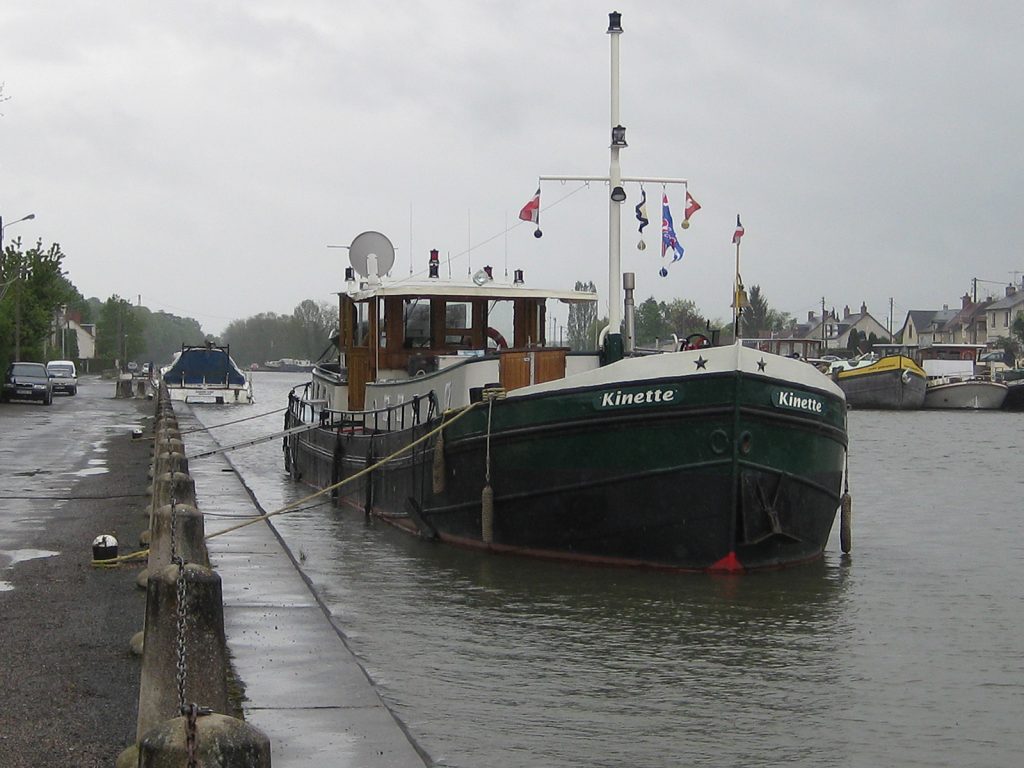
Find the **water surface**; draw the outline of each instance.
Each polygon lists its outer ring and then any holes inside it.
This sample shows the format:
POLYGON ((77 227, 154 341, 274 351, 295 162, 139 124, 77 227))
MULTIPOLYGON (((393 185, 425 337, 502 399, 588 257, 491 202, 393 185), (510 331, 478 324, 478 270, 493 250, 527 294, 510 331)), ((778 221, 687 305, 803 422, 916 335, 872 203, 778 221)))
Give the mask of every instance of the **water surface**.
MULTIPOLYGON (((1024 413, 850 412, 854 552, 842 557, 835 529, 823 560, 811 566, 739 577, 661 574, 488 556, 421 541, 320 501, 274 521, 387 701, 439 766, 715 766, 730 765, 863 766, 1001 766, 1018 764, 1024 741, 1019 722, 1024 706, 1024 607, 1020 586, 1024 570, 1021 456, 1024 413)), ((235 452, 231 459, 268 512, 308 493, 283 474, 279 440, 235 452)), ((302 374, 256 374, 256 406, 194 408, 204 423, 214 424, 285 407, 287 388, 304 380, 302 374)), ((229 444, 281 429, 281 412, 215 430, 219 442, 229 444)))

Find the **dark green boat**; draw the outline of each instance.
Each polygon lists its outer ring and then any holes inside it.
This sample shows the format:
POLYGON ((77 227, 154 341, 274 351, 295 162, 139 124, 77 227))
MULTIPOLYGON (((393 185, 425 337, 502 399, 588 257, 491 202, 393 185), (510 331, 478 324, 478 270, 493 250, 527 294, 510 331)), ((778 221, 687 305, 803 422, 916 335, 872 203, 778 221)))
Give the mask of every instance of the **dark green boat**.
MULTIPOLYGON (((622 177, 618 154, 626 145, 624 128, 618 124, 618 39, 622 33, 620 13, 611 13, 608 30, 613 61, 611 159, 608 177, 540 177, 545 180, 605 181, 609 188, 609 324, 599 353, 573 353, 547 340, 547 301, 582 304, 597 302, 596 293, 529 288, 520 270, 504 285, 486 266, 467 281, 441 280, 437 251, 432 251, 426 278, 388 278, 395 252, 385 235, 367 231, 352 241, 347 291, 340 293, 338 361, 316 366, 309 383, 291 394, 286 420, 285 465, 295 478, 333 493, 339 504, 347 504, 426 538, 494 552, 613 565, 723 572, 784 566, 821 556, 840 504, 847 445, 845 397, 835 382, 807 363, 735 345, 713 346, 712 340, 696 333, 681 350, 645 355, 632 348, 632 278, 625 287, 619 261, 619 218, 627 183, 686 184, 683 179, 622 177)), ((540 191, 519 215, 539 226, 540 191)), ((737 287, 742 228, 736 217, 737 287)), ((671 249, 680 258, 683 250, 672 232, 671 249)))
POLYGON ((575 354, 547 345, 541 319, 546 300, 593 302, 594 294, 544 291, 523 286, 404 282, 385 284, 342 297, 341 348, 347 365, 317 365, 311 382, 292 394, 287 418, 286 465, 295 478, 325 489, 374 466, 371 472, 337 489, 337 500, 425 537, 492 551, 607 564, 689 570, 739 570, 778 566, 813 559, 822 553, 840 503, 846 448, 846 403, 841 389, 806 362, 756 351, 738 344, 632 357, 602 366, 599 353, 575 354), (446 342, 413 349, 401 330, 413 307, 425 301, 433 308, 429 323, 446 342), (503 300, 513 304, 510 348, 489 342, 488 317, 503 300), (379 336, 372 318, 393 329, 373 356, 365 339, 379 336), (358 340, 360 303, 371 320, 370 333, 358 340), (447 309, 455 303, 467 306, 468 328, 447 309), (460 326, 457 345, 452 323, 460 326))

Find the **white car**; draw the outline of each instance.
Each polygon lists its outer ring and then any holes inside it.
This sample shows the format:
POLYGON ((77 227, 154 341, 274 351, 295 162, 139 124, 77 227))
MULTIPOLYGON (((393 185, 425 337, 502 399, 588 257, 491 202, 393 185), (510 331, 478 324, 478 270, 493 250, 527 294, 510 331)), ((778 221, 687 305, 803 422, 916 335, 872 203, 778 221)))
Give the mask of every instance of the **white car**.
POLYGON ((63 360, 55 360, 46 363, 46 371, 51 382, 53 392, 65 392, 73 396, 77 393, 77 372, 76 367, 73 361, 63 360))

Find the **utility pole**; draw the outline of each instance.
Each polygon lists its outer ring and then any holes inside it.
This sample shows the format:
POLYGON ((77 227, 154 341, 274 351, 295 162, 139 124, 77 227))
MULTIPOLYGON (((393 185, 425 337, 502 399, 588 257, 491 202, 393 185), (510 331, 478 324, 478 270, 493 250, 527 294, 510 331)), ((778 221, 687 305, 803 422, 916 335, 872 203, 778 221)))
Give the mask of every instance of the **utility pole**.
POLYGON ((889 299, 889 329, 888 327, 890 337, 889 341, 892 342, 893 340, 893 299, 891 296, 889 299))
POLYGON ((15 301, 15 347, 14 358, 15 362, 20 362, 21 316, 21 310, 22 288, 24 280, 24 258, 19 248, 18 258, 15 267, 16 272, 14 277, 15 301))
POLYGON ((821 329, 822 341, 822 347, 823 353, 827 348, 825 324, 825 297, 822 297, 821 329))

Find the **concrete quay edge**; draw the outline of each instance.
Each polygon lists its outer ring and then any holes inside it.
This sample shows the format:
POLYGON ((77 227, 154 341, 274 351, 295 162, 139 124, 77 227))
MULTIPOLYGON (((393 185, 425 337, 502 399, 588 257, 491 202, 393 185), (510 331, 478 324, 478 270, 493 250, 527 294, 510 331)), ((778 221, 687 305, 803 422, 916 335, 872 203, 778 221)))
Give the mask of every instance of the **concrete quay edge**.
MULTIPOLYGON (((262 521, 207 541, 211 563, 222 579, 225 631, 234 668, 245 689, 243 710, 246 721, 263 731, 270 739, 272 763, 276 768, 319 766, 391 768, 422 768, 433 764, 392 711, 383 702, 375 686, 297 567, 296 561, 270 521, 262 521)), ((207 536, 267 510, 261 510, 227 456, 220 454, 190 462, 189 471, 195 482, 198 508, 204 513, 207 536)), ((186 454, 217 448, 213 435, 197 430, 186 437, 186 454)), ((183 432, 202 428, 188 406, 175 408, 183 432)))

